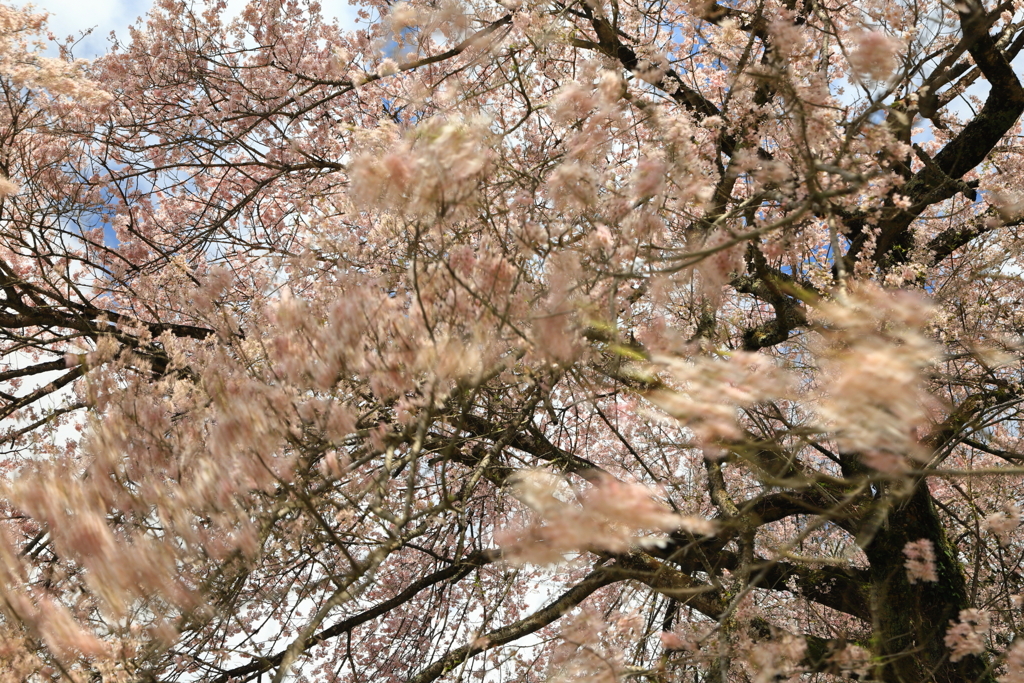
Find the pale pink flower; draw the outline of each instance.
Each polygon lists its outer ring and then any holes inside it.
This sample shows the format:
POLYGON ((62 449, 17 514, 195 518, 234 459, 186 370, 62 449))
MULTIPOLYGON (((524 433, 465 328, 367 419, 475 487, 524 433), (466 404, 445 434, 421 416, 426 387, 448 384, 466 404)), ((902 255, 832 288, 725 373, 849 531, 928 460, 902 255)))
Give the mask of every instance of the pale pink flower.
POLYGON ((599 250, 607 251, 611 250, 614 245, 615 239, 608 226, 602 223, 598 225, 592 234, 591 239, 594 246, 599 250))
POLYGON ((1018 638, 1005 653, 1005 661, 1006 673, 996 679, 1000 683, 1024 683, 1024 639, 1018 638))
POLYGON ((539 354, 547 358, 553 363, 568 366, 577 359, 584 348, 580 342, 579 338, 573 327, 570 315, 565 312, 553 311, 544 315, 538 315, 533 322, 533 334, 539 354))
POLYGON ((717 533, 719 528, 718 523, 711 519, 693 515, 682 515, 677 518, 678 524, 678 528, 696 536, 713 536, 717 533))
POLYGON ((562 88, 551 104, 551 114, 554 121, 563 124, 571 123, 581 118, 585 118, 595 104, 592 91, 577 83, 571 83, 562 88))
POLYGON ((624 93, 625 84, 620 74, 616 71, 612 69, 605 69, 601 71, 598 82, 597 91, 604 101, 610 103, 614 102, 621 98, 624 93))
POLYGON ((861 455, 861 459, 864 464, 880 472, 891 474, 900 474, 904 473, 910 468, 906 458, 900 453, 882 450, 865 450, 861 455))
POLYGON ((758 354, 735 351, 722 358, 699 357, 690 359, 666 358, 654 358, 668 368, 675 385, 672 390, 664 390, 652 393, 648 397, 654 404, 689 428, 703 445, 712 445, 717 441, 743 438, 743 433, 737 422, 738 409, 749 407, 761 402, 787 396, 792 383, 790 376, 775 365, 770 358, 758 354))
POLYGON ((382 156, 381 165, 386 172, 393 186, 400 191, 404 190, 409 184, 417 170, 417 161, 409 148, 405 147, 382 156))
POLYGON ((525 33, 535 22, 537 16, 528 10, 518 11, 522 4, 521 0, 506 0, 506 5, 508 9, 513 10, 513 26, 519 31, 525 33))
POLYGON ((563 479, 549 472, 542 470, 529 470, 515 476, 512 480, 514 495, 523 503, 540 515, 547 515, 554 514, 564 505, 563 500, 555 496, 564 485, 563 479))
POLYGON ((582 492, 571 489, 562 478, 537 470, 519 474, 514 481, 513 491, 517 498, 531 508, 539 518, 522 530, 496 533, 496 542, 505 548, 506 556, 513 561, 546 564, 557 562, 567 553, 588 549, 620 553, 638 545, 650 544, 649 532, 668 532, 682 527, 697 533, 713 534, 718 528, 712 522, 674 513, 654 498, 656 492, 642 485, 625 483, 606 476, 597 477, 590 488, 582 492), (578 504, 569 503, 570 498, 575 498, 578 504))
POLYGON ((771 23, 770 28, 773 44, 785 58, 795 54, 805 47, 807 41, 801 26, 795 19, 797 14, 791 10, 780 9, 771 23))
POLYGON ((1012 504, 1008 503, 1004 505, 1004 512, 991 514, 983 521, 983 527, 997 537, 1001 546, 1009 546, 1011 539, 1011 533, 1019 527, 1021 522, 1021 517, 1019 509, 1012 504))
POLYGON ((982 654, 985 650, 985 635, 990 626, 990 618, 985 611, 971 608, 962 610, 959 615, 959 623, 952 622, 944 639, 945 644, 951 651, 950 660, 955 663, 967 656, 982 654))
POLYGON ((655 492, 643 485, 624 483, 610 477, 603 477, 597 480, 596 484, 584 493, 581 499, 584 509, 588 514, 613 526, 620 526, 630 536, 641 530, 671 531, 679 527, 684 521, 682 517, 672 512, 654 499, 655 492))
POLYGON ((900 43, 880 31, 859 32, 853 36, 854 46, 848 56, 851 67, 855 76, 876 81, 883 81, 889 78, 898 66, 898 54, 902 47, 900 43))
POLYGON ((391 26, 396 35, 400 35, 403 30, 408 28, 417 26, 423 20, 417 8, 408 3, 403 2, 394 6, 391 11, 391 26))
POLYGON ((378 76, 384 77, 396 74, 399 69, 399 65, 392 58, 386 58, 378 65, 377 72, 378 76))
POLYGON ((574 161, 569 161, 558 166, 550 175, 547 184, 549 193, 559 206, 567 206, 586 207, 595 203, 598 178, 593 169, 574 161))
POLYGON ((20 187, 5 176, 0 175, 0 200, 1 200, 9 196, 17 195, 20 191, 20 187))
POLYGON ((848 645, 834 654, 831 659, 839 668, 843 673, 852 673, 857 674, 860 679, 866 678, 871 666, 871 653, 864 648, 856 645, 848 645))
POLYGON ((331 73, 337 76, 343 76, 352 58, 348 50, 335 47, 332 51, 332 53, 328 63, 328 67, 331 73))
POLYGON ((682 638, 679 634, 665 631, 660 634, 660 638, 662 646, 665 650, 688 650, 690 644, 682 638))
POLYGON ((340 459, 339 459, 336 451, 332 450, 326 454, 320 464, 320 468, 325 477, 337 479, 342 476, 344 469, 340 459))
POLYGON ((750 652, 748 661, 753 667, 755 671, 754 683, 769 683, 781 676, 791 672, 803 657, 806 651, 806 642, 803 638, 790 635, 785 636, 761 643, 750 652))
POLYGON ((919 455, 915 428, 927 423, 932 400, 925 389, 923 371, 939 357, 939 347, 920 331, 934 310, 926 301, 912 295, 891 293, 875 286, 862 286, 838 301, 817 306, 816 312, 828 326, 824 341, 815 348, 823 372, 816 409, 822 429, 835 432, 842 449, 869 454, 868 464, 881 471, 899 472, 905 469, 902 456, 885 457, 885 453, 919 455))
POLYGON ((105 650, 105 646, 96 636, 85 630, 76 622, 67 608, 47 598, 41 598, 38 602, 39 613, 37 625, 46 644, 53 650, 66 656, 76 651, 87 656, 94 656, 102 654, 105 650))
POLYGON ((921 539, 915 542, 908 542, 902 550, 907 559, 904 564, 907 570, 908 579, 911 584, 915 584, 919 582, 934 582, 938 581, 935 564, 935 556, 932 542, 927 539, 921 539))
POLYGON ((644 159, 638 163, 634 176, 634 193, 639 198, 649 198, 659 193, 663 189, 667 175, 667 169, 664 163, 657 159, 644 159))
POLYGON ((636 67, 633 72, 637 77, 649 83, 654 84, 660 83, 664 76, 668 66, 668 62, 665 56, 661 54, 651 54, 648 59, 640 59, 636 67))
POLYGON ((736 274, 743 272, 745 265, 743 258, 744 247, 742 243, 729 244, 734 241, 734 237, 726 231, 718 230, 710 236, 702 246, 701 250, 714 250, 699 261, 696 268, 701 277, 701 284, 706 296, 716 303, 721 299, 723 286, 736 274))

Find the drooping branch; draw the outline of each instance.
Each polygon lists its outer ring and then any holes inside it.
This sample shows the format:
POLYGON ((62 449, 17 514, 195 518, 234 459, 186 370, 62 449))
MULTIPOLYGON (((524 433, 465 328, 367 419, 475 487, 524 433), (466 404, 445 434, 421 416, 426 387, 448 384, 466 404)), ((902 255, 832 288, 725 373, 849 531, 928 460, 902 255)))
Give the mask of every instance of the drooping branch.
POLYGON ((428 683, 453 670, 472 656, 514 641, 535 632, 557 620, 599 589, 625 578, 608 567, 597 568, 550 604, 527 617, 508 625, 491 631, 476 638, 473 642, 451 651, 410 679, 410 683, 428 683))
MULTIPOLYGON (((318 645, 351 631, 361 625, 379 618, 413 599, 422 591, 443 582, 456 583, 477 569, 496 560, 500 554, 495 551, 478 551, 467 556, 462 560, 417 580, 396 596, 360 613, 332 625, 316 633, 307 640, 302 649, 305 652, 318 645)), ((212 683, 226 683, 230 680, 249 681, 274 668, 282 662, 285 656, 285 651, 257 659, 249 664, 231 669, 212 679, 212 683)))

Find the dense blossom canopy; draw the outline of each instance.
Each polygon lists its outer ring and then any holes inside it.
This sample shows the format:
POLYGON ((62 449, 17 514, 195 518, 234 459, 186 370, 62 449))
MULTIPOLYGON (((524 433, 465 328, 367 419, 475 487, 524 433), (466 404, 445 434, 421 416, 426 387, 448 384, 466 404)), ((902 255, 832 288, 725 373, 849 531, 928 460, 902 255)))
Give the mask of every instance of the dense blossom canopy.
POLYGON ((233 17, 222 2, 162 0, 95 62, 75 61, 71 43, 46 58, 45 16, 0 6, 0 682, 583 681, 724 682, 863 679, 895 683, 1024 683, 1022 482, 1024 157, 1019 126, 1024 90, 1013 66, 1024 44, 1024 15, 1011 0, 663 0, 362 0, 356 31, 331 23, 312 0, 254 0, 233 17))

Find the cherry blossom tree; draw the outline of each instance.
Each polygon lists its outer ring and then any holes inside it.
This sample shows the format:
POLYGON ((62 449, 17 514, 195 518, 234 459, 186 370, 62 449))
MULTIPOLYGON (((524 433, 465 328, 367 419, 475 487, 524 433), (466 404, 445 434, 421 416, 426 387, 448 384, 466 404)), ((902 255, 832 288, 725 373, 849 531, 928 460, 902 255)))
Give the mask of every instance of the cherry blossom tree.
POLYGON ((1011 0, 861 0, 518 1, 362 0, 357 30, 341 29, 310 0, 255 0, 231 17, 225 2, 162 0, 98 61, 75 61, 71 42, 46 58, 45 16, 0 5, 0 439, 0 681, 192 682, 307 681, 677 681, 874 680, 889 683, 1024 682, 1022 481, 1024 156, 1019 143, 1024 90, 1013 66, 1024 44, 1024 17, 1011 0))

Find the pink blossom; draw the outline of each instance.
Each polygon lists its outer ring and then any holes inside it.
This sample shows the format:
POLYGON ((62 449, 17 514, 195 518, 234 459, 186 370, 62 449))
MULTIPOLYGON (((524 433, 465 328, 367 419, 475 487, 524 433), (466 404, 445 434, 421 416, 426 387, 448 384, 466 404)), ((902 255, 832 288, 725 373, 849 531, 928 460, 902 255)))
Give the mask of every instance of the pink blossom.
POLYGON ((1024 639, 1017 638, 1006 651, 1004 661, 1005 673, 997 678, 998 683, 1024 683, 1024 639))
POLYGON ((990 620, 988 615, 985 611, 971 608, 960 611, 959 623, 950 622, 950 626, 944 639, 945 644, 951 650, 950 661, 957 662, 967 656, 982 654, 985 650, 985 636, 990 626, 990 620))
POLYGON ((398 72, 399 66, 396 61, 390 58, 386 58, 381 61, 377 68, 377 75, 384 77, 392 75, 398 72))
POLYGON ((667 650, 680 650, 689 649, 689 643, 676 633, 663 631, 660 636, 662 647, 667 650))
POLYGON ((927 539, 921 539, 915 542, 908 542, 904 547, 903 552, 907 559, 904 564, 907 570, 908 579, 911 584, 919 582, 937 582, 938 578, 936 571, 934 550, 932 542, 927 539))
POLYGON ((855 46, 849 54, 849 61, 854 74, 860 77, 878 81, 885 81, 898 66, 898 53, 902 47, 900 43, 881 31, 865 31, 854 34, 853 39, 855 46))
POLYGON ((20 190, 19 186, 4 176, 0 175, 0 200, 4 199, 4 198, 18 194, 20 190))
POLYGON ((803 657, 806 651, 806 642, 803 638, 787 635, 760 643, 752 649, 749 655, 749 661, 755 672, 754 683, 769 683, 781 675, 792 671, 803 657))
POLYGON ((1003 512, 993 514, 986 517, 983 523, 983 527, 998 538, 1000 545, 1004 546, 1009 546, 1011 542, 1011 534, 1021 525, 1021 516, 1020 511, 1016 506, 1011 503, 1006 503, 1003 508, 1003 512))
POLYGON ((819 305, 815 312, 830 326, 817 350, 823 372, 816 408, 822 428, 835 432, 843 449, 865 453, 868 464, 881 471, 897 473, 905 470, 902 453, 918 454, 918 445, 914 435, 915 428, 927 422, 931 400, 923 385, 923 370, 938 359, 938 346, 920 331, 933 310, 927 303, 907 293, 893 294, 872 285, 851 292, 836 301, 819 305))
POLYGON ((749 407, 761 402, 787 396, 791 386, 791 376, 764 356, 739 351, 735 351, 720 357, 699 357, 680 359, 656 357, 655 360, 668 370, 674 383, 674 390, 666 389, 651 393, 648 397, 653 403, 691 429, 702 444, 712 445, 721 440, 737 439, 743 437, 737 423, 738 409, 749 407))
POLYGON ((860 679, 866 678, 871 668, 871 653, 863 647, 856 645, 848 645, 841 649, 832 656, 832 660, 839 668, 844 673, 848 672, 857 674, 860 679))
POLYGON ((589 490, 575 491, 567 487, 562 478, 537 470, 517 475, 514 492, 517 498, 536 512, 539 518, 524 529, 500 532, 495 538, 506 550, 507 556, 515 561, 548 564, 559 561, 567 553, 587 549, 598 549, 616 553, 625 552, 632 546, 651 542, 645 532, 664 532, 685 528, 699 534, 711 535, 718 530, 713 522, 672 512, 654 498, 655 492, 641 485, 624 483, 603 475, 596 478, 589 490), (577 506, 566 501, 571 495, 579 501, 577 506))

